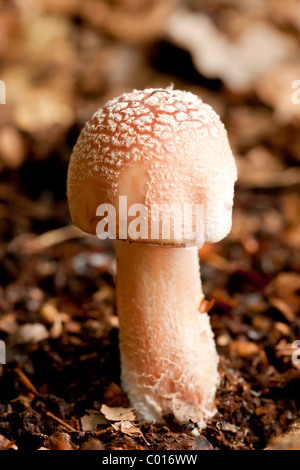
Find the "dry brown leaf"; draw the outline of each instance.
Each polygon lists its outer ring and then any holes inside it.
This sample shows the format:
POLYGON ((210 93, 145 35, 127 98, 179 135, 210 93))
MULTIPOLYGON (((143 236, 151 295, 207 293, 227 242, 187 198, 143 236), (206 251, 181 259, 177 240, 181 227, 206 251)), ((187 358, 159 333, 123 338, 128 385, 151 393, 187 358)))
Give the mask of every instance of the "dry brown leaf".
POLYGON ((274 19, 278 24, 285 26, 292 26, 296 28, 300 31, 300 5, 299 0, 285 0, 284 2, 281 0, 271 0, 265 3, 266 7, 268 8, 270 17, 274 19))
POLYGON ((298 294, 298 290, 300 289, 300 275, 295 272, 283 272, 276 276, 276 277, 268 287, 267 286, 266 292, 269 296, 269 302, 282 313, 289 322, 292 322, 295 318, 300 307, 300 298, 298 294))
POLYGON ((300 288, 300 274, 293 272, 282 272, 276 277, 272 283, 275 292, 279 297, 284 298, 289 297, 297 292, 300 288))
POLYGON ((300 425, 298 421, 291 425, 287 432, 284 433, 277 436, 272 437, 268 445, 265 450, 300 450, 300 425))
POLYGON ((239 428, 231 423, 227 422, 223 423, 222 422, 221 429, 222 431, 231 432, 235 434, 239 432, 240 430, 239 428))
POLYGON ((240 340, 236 340, 231 342, 229 348, 231 353, 235 355, 237 355, 244 358, 254 358, 254 357, 259 355, 260 351, 259 347, 256 343, 247 341, 240 340))
POLYGON ((52 324, 56 319, 59 315, 59 313, 55 304, 55 302, 56 301, 52 300, 51 301, 44 303, 41 308, 40 313, 42 318, 48 323, 52 324))
POLYGON ((131 43, 138 43, 160 37, 164 32, 167 19, 174 8, 174 3, 170 0, 155 0, 149 1, 141 0, 137 1, 133 0, 122 1, 113 3, 98 2, 97 0, 87 0, 81 4, 81 12, 82 16, 95 26, 103 29, 113 36, 123 41, 131 43))
POLYGON ((110 407, 104 404, 101 407, 100 411, 104 414, 105 418, 110 421, 134 421, 137 419, 137 415, 134 413, 132 408, 114 407, 110 407))
POLYGON ((50 436, 48 440, 44 441, 44 444, 48 449, 53 450, 74 450, 71 440, 70 435, 62 432, 57 431, 52 435, 50 436))
POLYGON ((142 438, 145 442, 148 446, 149 445, 142 432, 137 426, 128 421, 120 421, 122 422, 117 422, 111 425, 117 431, 119 431, 129 436, 138 436, 142 438))
POLYGON ((18 448, 15 444, 15 443, 11 441, 2 435, 0 435, 0 450, 10 450, 8 449, 18 450, 18 448))
POLYGON ((241 185, 248 188, 276 188, 287 187, 297 185, 300 183, 300 169, 297 167, 292 167, 281 172, 277 171, 272 172, 268 171, 260 171, 254 172, 250 175, 244 177, 241 181, 241 185))
POLYGON ((284 317, 290 322, 293 322, 295 318, 295 313, 289 303, 284 300, 280 298, 272 297, 269 298, 270 305, 271 305, 281 312, 284 317))
POLYGON ((285 187, 294 185, 300 183, 300 169, 297 167, 291 167, 286 169, 282 163, 273 155, 269 151, 263 147, 258 146, 253 148, 245 156, 241 157, 237 155, 236 160, 239 175, 238 184, 243 187, 252 188, 268 188, 285 187))
POLYGON ((143 435, 140 429, 129 421, 120 421, 122 422, 117 422, 112 424, 112 426, 116 431, 120 431, 124 434, 134 436, 143 436, 143 435))
POLYGON ((269 70, 258 80, 257 89, 258 94, 262 101, 271 106, 275 111, 276 117, 283 123, 289 122, 291 121, 300 125, 300 105, 298 101, 299 97, 299 85, 295 88, 292 87, 294 82, 300 78, 300 63, 299 61, 295 63, 280 64, 276 67, 269 70))
POLYGON ((275 322, 274 324, 274 328, 282 334, 280 335, 287 336, 289 335, 291 331, 290 326, 285 323, 281 322, 275 322))
POLYGON ((2 331, 10 335, 15 334, 18 329, 18 324, 16 319, 16 315, 13 311, 12 313, 8 313, 1 316, 0 321, 0 331, 2 331))
POLYGON ((10 339, 12 344, 20 344, 33 343, 35 344, 49 338, 49 332, 43 324, 39 323, 28 323, 19 327, 16 333, 12 335, 10 339))
MULTIPOLYGON (((178 46, 190 51, 195 66, 200 73, 210 78, 221 78, 227 86, 236 92, 245 92, 254 88, 257 80, 262 74, 274 67, 279 63, 291 57, 296 53, 297 43, 291 36, 281 32, 274 26, 267 22, 256 20, 245 22, 244 26, 235 39, 231 40, 216 27, 207 14, 182 11, 177 11, 170 17, 167 33, 169 38, 178 46)), ((227 27, 230 31, 230 23, 227 27)))

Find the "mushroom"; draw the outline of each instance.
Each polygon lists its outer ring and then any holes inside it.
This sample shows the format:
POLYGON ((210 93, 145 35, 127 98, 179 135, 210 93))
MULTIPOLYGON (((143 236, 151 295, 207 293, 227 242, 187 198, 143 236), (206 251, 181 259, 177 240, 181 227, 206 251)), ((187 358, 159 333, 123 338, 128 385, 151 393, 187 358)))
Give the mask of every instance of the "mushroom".
POLYGON ((83 129, 74 148, 68 171, 67 194, 72 221, 83 230, 105 239, 105 230, 98 233, 99 222, 107 219, 109 208, 114 206, 116 213, 116 228, 106 234, 109 238, 116 238, 117 268, 116 293, 120 328, 119 335, 121 366, 121 383, 140 419, 163 421, 165 416, 171 414, 179 424, 191 421, 203 428, 216 411, 215 394, 219 381, 217 352, 208 314, 200 312, 199 306, 204 298, 200 279, 198 249, 202 242, 218 242, 229 233, 231 226, 234 186, 237 175, 235 163, 224 126, 213 109, 193 93, 170 88, 135 90, 113 99, 97 111, 83 129), (177 230, 186 219, 176 217, 176 210, 170 212, 169 207, 181 208, 186 206, 204 208, 196 224, 194 214, 190 221, 190 230, 177 230), (169 214, 169 231, 161 228, 169 214), (152 229, 151 223, 156 223, 156 231, 152 229), (138 221, 132 217, 139 212, 138 221))

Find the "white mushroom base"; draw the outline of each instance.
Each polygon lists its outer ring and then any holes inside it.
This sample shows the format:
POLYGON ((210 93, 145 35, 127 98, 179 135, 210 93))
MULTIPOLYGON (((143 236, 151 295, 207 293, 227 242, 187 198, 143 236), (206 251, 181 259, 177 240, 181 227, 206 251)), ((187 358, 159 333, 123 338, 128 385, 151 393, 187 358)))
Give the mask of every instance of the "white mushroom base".
POLYGON ((138 243, 129 244, 119 241, 117 249, 118 270, 117 275, 117 304, 120 326, 121 381, 123 388, 141 420, 153 420, 162 421, 165 415, 172 414, 177 422, 181 424, 191 421, 197 423, 200 428, 205 427, 206 423, 215 413, 215 393, 219 383, 218 364, 218 357, 208 315, 199 313, 199 305, 203 297, 200 278, 198 252, 197 248, 179 248, 154 246, 138 243))

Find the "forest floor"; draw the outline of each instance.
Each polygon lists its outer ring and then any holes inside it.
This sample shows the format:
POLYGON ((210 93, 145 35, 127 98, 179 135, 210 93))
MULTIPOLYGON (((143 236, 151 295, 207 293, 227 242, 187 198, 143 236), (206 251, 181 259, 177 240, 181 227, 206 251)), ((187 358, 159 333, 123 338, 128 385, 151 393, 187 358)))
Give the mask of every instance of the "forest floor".
MULTIPOLYGON (((197 69, 190 54, 165 29, 172 7, 162 7, 170 2, 149 2, 149 10, 136 20, 134 6, 127 14, 120 2, 95 10, 93 1, 84 2, 43 0, 43 8, 34 10, 29 17, 12 2, 0 6, 5 23, 1 31, 2 40, 0 77, 11 86, 6 105, 1 105, 0 128, 0 338, 6 345, 6 364, 0 365, 0 449, 137 449, 166 450, 229 449, 300 448, 299 432, 294 439, 283 437, 290 426, 297 428, 299 419, 300 369, 295 341, 300 340, 300 200, 299 193, 300 175, 299 107, 287 106, 281 116, 277 106, 278 89, 264 78, 242 91, 234 91, 223 76, 211 80, 197 69), (82 126, 95 110, 109 98, 135 88, 150 86, 168 86, 173 81, 176 88, 189 90, 201 96, 217 110, 225 124, 238 162, 239 176, 236 188, 232 232, 219 244, 206 245, 199 251, 205 298, 213 303, 209 313, 220 359, 221 383, 216 395, 217 413, 200 434, 191 422, 179 428, 169 415, 164 423, 138 422, 120 386, 118 326, 114 289, 115 265, 114 246, 82 233, 71 225, 65 193, 68 160, 82 126), (115 29, 111 16, 118 22, 120 13, 123 20, 120 30, 115 29), (43 40, 35 42, 35 34, 46 33, 43 40)), ((272 19, 266 11, 262 16, 266 29, 271 24, 275 32, 288 35, 292 41, 296 38, 299 25, 292 24, 293 17, 276 15, 277 5, 272 19)), ((231 8, 211 7, 203 1, 205 15, 223 19, 224 36, 231 8)), ((252 25, 255 15, 240 10, 239 16, 252 25)), ((191 7, 196 8, 197 2, 186 2, 191 7)))

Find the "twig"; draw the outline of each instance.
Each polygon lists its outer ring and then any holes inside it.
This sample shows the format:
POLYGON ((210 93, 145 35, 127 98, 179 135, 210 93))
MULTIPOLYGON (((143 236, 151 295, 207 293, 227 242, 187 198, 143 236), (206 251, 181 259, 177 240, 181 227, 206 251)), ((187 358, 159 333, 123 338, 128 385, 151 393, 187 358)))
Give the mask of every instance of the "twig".
POLYGON ((55 415, 48 411, 46 411, 46 415, 63 426, 67 429, 72 432, 77 432, 75 433, 81 432, 77 430, 70 425, 59 418, 55 416, 55 415))
POLYGON ((86 234, 74 225, 70 225, 46 232, 30 240, 25 243, 25 250, 31 253, 38 253, 45 249, 53 246, 68 240, 81 237, 86 236, 86 234))

